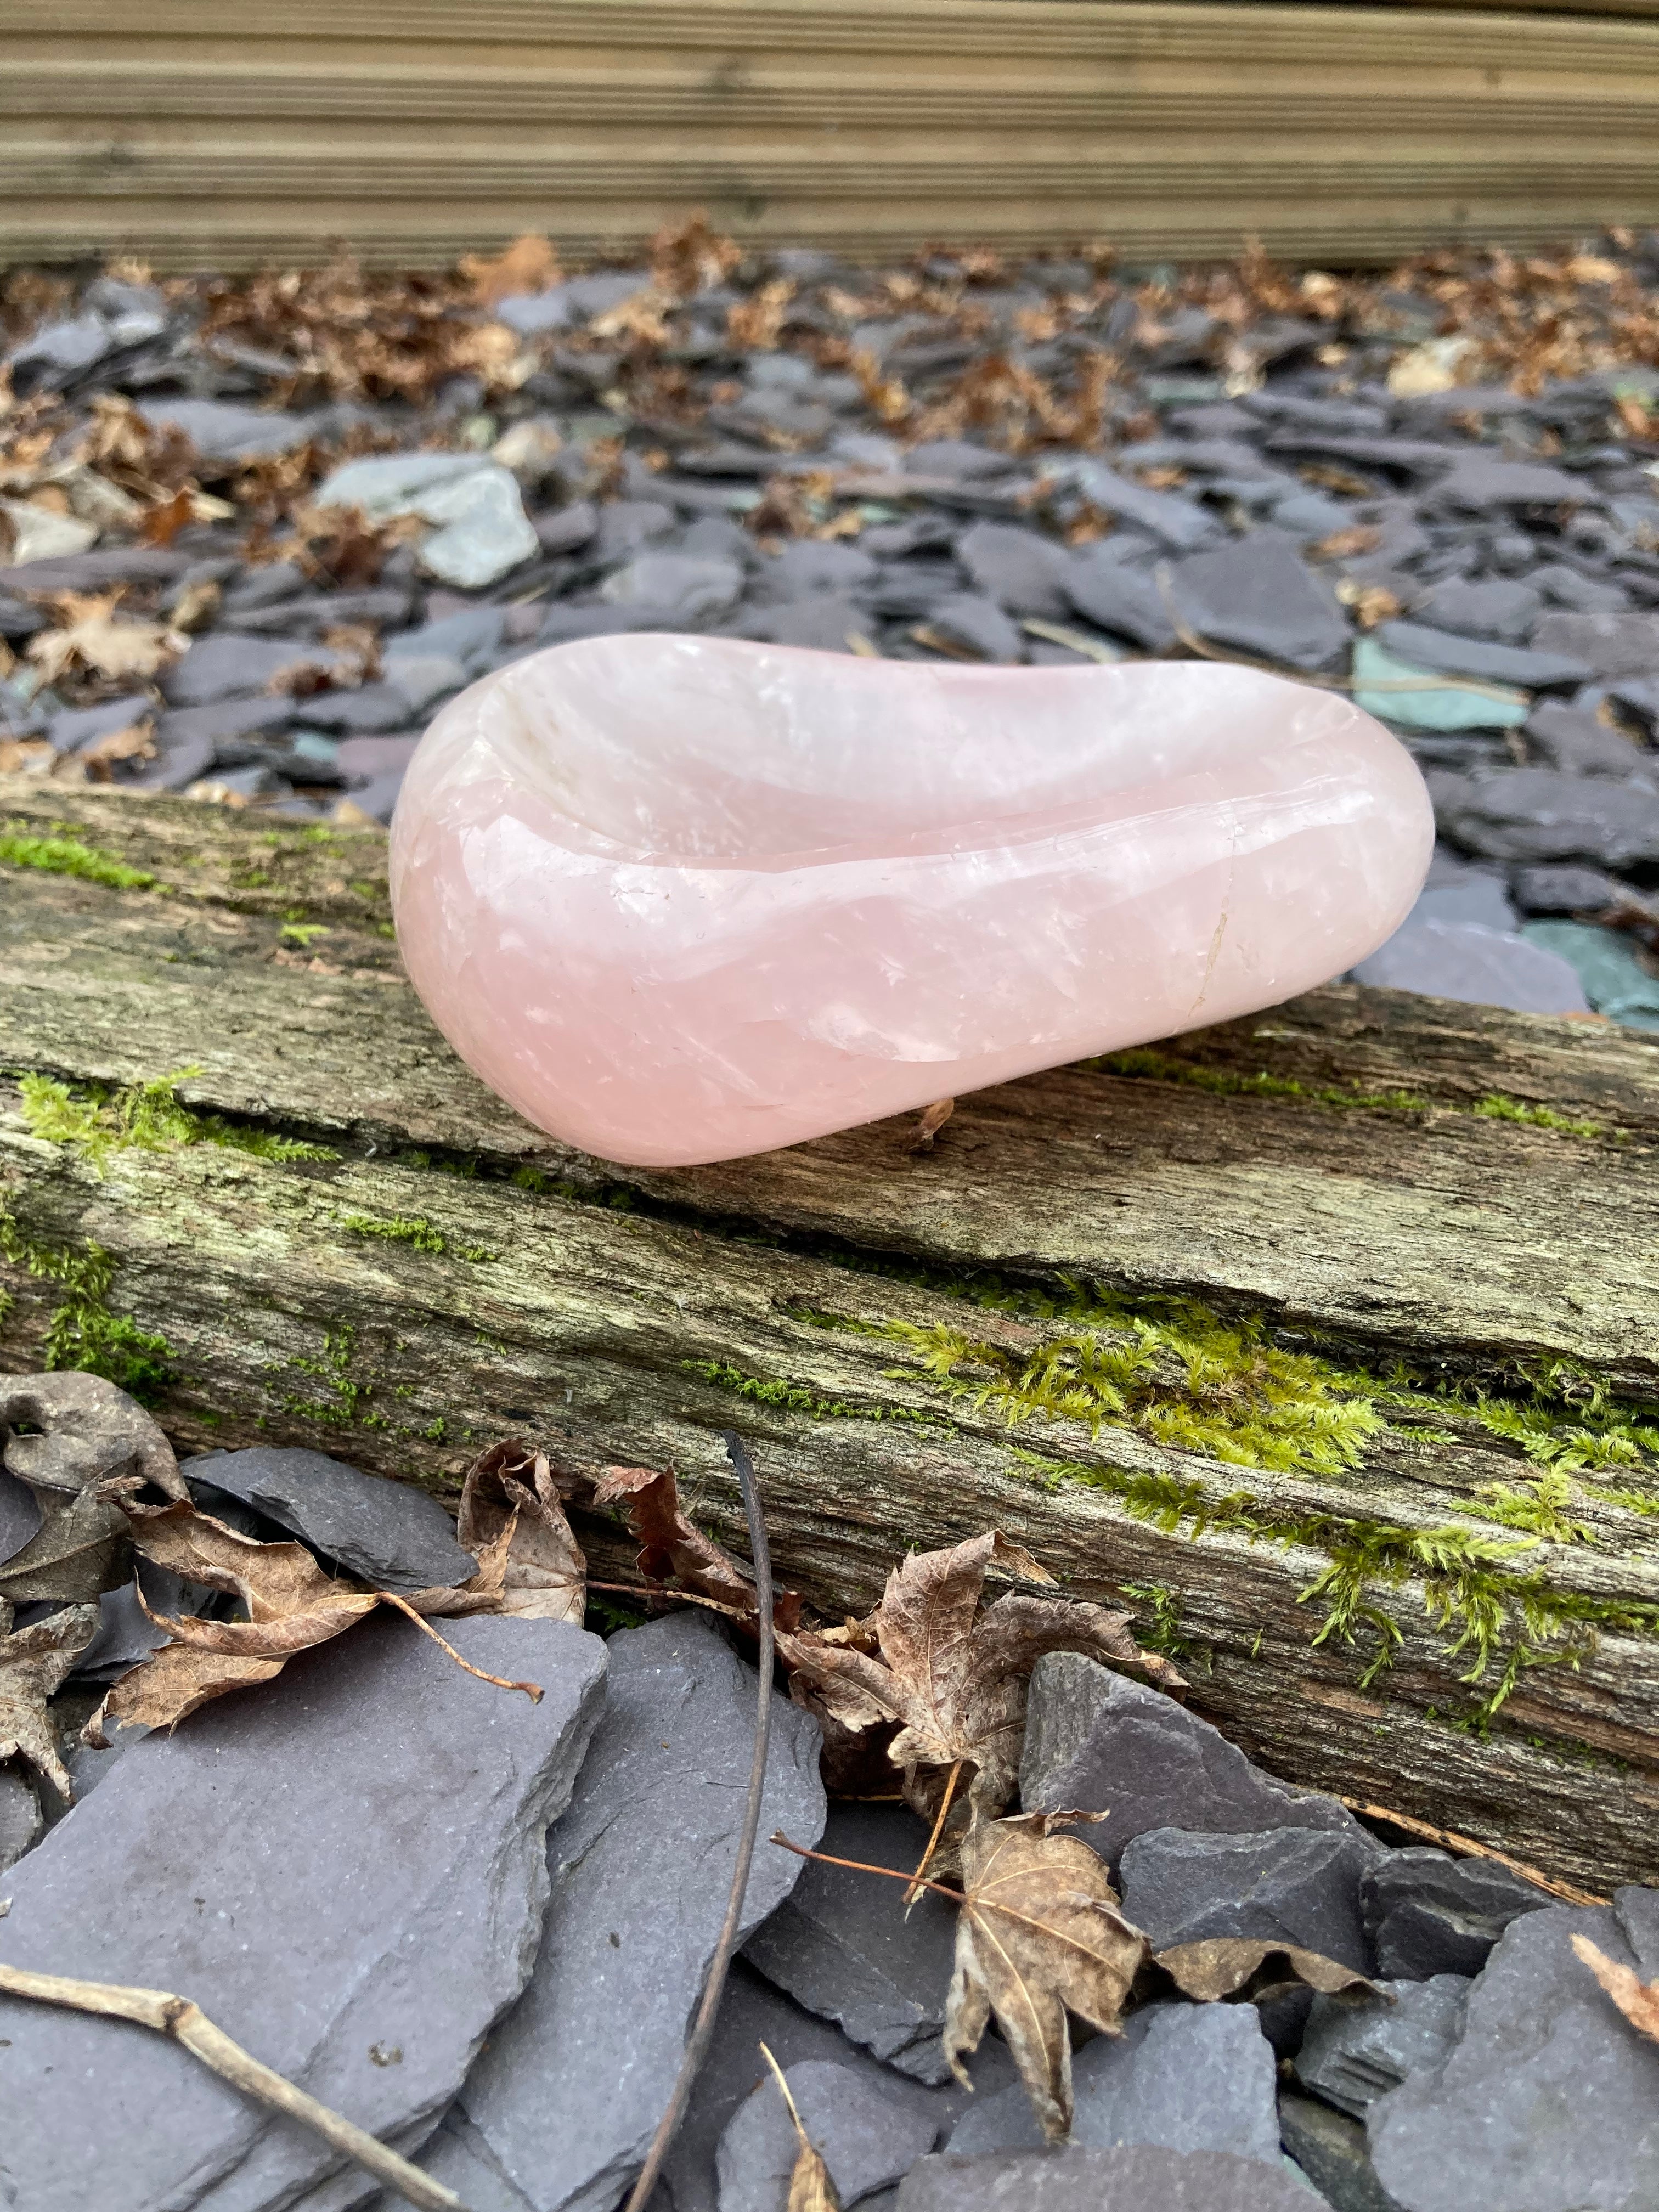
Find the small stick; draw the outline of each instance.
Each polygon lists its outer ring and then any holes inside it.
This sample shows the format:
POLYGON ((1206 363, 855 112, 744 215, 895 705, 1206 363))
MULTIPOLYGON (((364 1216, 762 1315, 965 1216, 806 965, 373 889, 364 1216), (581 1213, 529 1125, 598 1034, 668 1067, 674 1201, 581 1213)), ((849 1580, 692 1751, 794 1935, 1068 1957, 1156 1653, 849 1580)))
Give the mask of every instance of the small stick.
POLYGON ((380 1589, 374 1594, 381 1601, 393 1606, 406 1614, 425 1633, 439 1644, 458 1666, 477 1679, 502 1689, 520 1691, 528 1696, 532 1703, 539 1703, 544 1693, 542 1686, 532 1681, 509 1680, 489 1674, 473 1666, 410 1605, 402 1596, 380 1589))
POLYGON ((178 2042, 210 2070, 257 2101, 299 2121, 356 2161, 407 2202, 428 2212, 467 2212, 462 2199, 359 2127, 318 2101, 252 2056, 204 2016, 194 2002, 165 1991, 74 1979, 0 1965, 0 1992, 143 2025, 178 2042))
POLYGON ((1381 1820, 1455 1852, 1498 1863, 1530 1883, 1566 1902, 1580 1905, 1603 1905, 1611 1900, 1553 1877, 1495 1848, 1382 1806, 1345 1796, 1339 1800, 1347 1810, 1363 1817, 1381 1820))
MULTIPOLYGON (((951 1765, 939 1812, 915 1874, 918 1884, 926 1874, 950 1809, 963 1762, 958 1759, 951 1765)), ((907 1911, 921 1892, 919 1887, 908 1893, 904 1901, 907 1911)))
POLYGON ((652 2141, 644 2166, 628 2200, 626 2212, 643 2212, 656 2183, 711 2042, 730 1963, 736 1948, 761 1815, 769 1744, 774 1664, 773 1577, 763 1510, 753 1465, 740 1437, 730 1431, 724 1437, 727 1454, 737 1474, 747 1518, 754 1570, 758 1630, 758 1706, 750 1778, 725 1918, 708 1975, 700 2007, 668 2104, 652 2141))

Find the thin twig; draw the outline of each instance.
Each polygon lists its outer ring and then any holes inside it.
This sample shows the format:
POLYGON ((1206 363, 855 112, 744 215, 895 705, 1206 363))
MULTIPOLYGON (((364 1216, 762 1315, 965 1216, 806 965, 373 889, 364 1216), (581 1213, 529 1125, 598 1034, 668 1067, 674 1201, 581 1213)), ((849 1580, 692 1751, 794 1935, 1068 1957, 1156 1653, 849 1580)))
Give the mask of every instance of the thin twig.
POLYGON ((173 2039, 216 2075, 258 2102, 297 2120, 356 2161, 404 2200, 427 2212, 467 2212, 462 2199, 359 2127, 318 2101, 252 2056, 204 2016, 194 2002, 165 1991, 74 1979, 0 1965, 0 1992, 143 2025, 173 2039))
POLYGON ((440 1646, 459 1667, 477 1679, 502 1689, 520 1691, 528 1696, 532 1703, 539 1703, 544 1693, 542 1686, 532 1681, 510 1680, 489 1674, 473 1666, 404 1599, 392 1592, 380 1589, 374 1594, 380 1600, 398 1607, 440 1646))
POLYGON ((725 1918, 706 1981, 702 1999, 673 2088, 625 2212, 642 2212, 654 2187, 711 2041, 731 1960, 736 1949, 762 1810, 769 1741, 774 1662, 773 1578, 763 1516, 753 1466, 741 1438, 728 1431, 723 1440, 738 1477, 748 1523, 754 1572, 758 1632, 758 1706, 749 1789, 725 1918))
MULTIPOLYGON (((959 1758, 951 1765, 942 1797, 939 1809, 915 1874, 918 1885, 927 1872, 951 1804, 963 1762, 959 1758)), ((908 1892, 904 1900, 907 1911, 920 1893, 919 1887, 908 1892)))
POLYGON ((1493 1847, 1385 1807, 1346 1796, 1338 1801, 1348 1810, 1362 1817, 1380 1820, 1455 1853, 1495 1862, 1533 1885, 1565 1901, 1577 1905, 1604 1905, 1611 1901, 1607 1896, 1590 1893, 1547 1874, 1493 1847))

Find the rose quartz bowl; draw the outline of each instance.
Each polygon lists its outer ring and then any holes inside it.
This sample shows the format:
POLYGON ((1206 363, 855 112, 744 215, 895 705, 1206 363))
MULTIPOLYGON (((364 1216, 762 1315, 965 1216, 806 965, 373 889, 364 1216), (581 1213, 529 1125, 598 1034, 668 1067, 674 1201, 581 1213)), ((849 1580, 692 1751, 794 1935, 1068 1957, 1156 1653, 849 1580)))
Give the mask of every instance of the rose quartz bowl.
POLYGON ((1045 1068, 1263 1009, 1343 971, 1390 936, 1414 901, 1432 849, 1432 814, 1420 775, 1401 744, 1344 696, 1232 666, 1178 662, 1034 670, 898 663, 719 639, 633 634, 584 640, 526 658, 471 688, 439 714, 415 756, 392 824, 392 888, 399 942, 412 981, 441 1031, 483 1080, 539 1127, 597 1156, 642 1165, 690 1165, 785 1146, 1045 1068))

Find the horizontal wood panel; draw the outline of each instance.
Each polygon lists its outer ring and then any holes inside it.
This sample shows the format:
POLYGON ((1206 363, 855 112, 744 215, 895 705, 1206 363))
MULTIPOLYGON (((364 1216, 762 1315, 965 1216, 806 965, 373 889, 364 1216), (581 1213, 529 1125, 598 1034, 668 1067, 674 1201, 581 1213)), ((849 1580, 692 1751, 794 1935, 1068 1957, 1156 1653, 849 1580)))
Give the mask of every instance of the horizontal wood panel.
POLYGON ((1153 0, 768 0, 696 7, 652 0, 484 0, 465 6, 295 0, 250 17, 246 35, 175 0, 11 0, 0 110, 0 257, 16 259, 136 250, 165 267, 314 259, 343 239, 374 264, 432 263, 544 228, 574 256, 632 246, 665 220, 698 204, 751 243, 819 243, 872 258, 941 239, 1037 247, 1104 235, 1133 255, 1225 254, 1251 234, 1290 258, 1376 261, 1437 242, 1494 237, 1521 244, 1659 219, 1659 25, 1627 15, 1358 6, 1159 5, 1153 0))

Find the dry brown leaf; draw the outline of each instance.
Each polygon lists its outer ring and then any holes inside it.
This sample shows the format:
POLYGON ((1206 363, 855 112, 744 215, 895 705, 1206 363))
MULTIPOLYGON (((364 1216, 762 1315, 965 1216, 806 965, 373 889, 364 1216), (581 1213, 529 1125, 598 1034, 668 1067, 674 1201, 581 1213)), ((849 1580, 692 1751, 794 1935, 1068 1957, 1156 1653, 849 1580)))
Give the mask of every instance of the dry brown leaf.
POLYGON ((997 1532, 989 1532, 947 1550, 911 1555, 890 1574, 882 1601, 864 1626, 879 1654, 813 1632, 780 1635, 779 1653, 812 1692, 802 1699, 854 1731, 898 1723, 887 1757, 903 1770, 905 1796, 915 1809, 931 1818, 949 1769, 959 1764, 973 1771, 968 1802, 982 1814, 1005 1804, 1017 1778, 1030 1670, 1045 1651, 1067 1650, 1136 1669, 1164 1687, 1185 1686, 1169 1662, 1139 1650, 1128 1632, 1129 1615, 1092 1604, 1009 1593, 978 1614, 985 1576, 994 1559, 1027 1581, 1053 1581, 1030 1554, 997 1532))
POLYGON ((1334 560, 1359 556, 1375 550, 1382 541, 1382 531, 1374 526, 1353 525, 1334 532, 1311 548, 1316 558, 1334 560))
POLYGON ((546 1457, 517 1439, 507 1439, 489 1448, 475 1461, 465 1479, 458 1522, 457 1540, 478 1560, 478 1573, 458 1589, 422 1591, 412 1601, 422 1613, 434 1615, 483 1612, 584 1622, 586 1564, 564 1514, 546 1457))
POLYGON ((175 629, 190 635, 208 626, 218 611, 222 597, 222 585, 210 579, 204 579, 185 586, 171 609, 171 621, 175 629))
POLYGON ((993 2013, 1013 2057, 1046 2139, 1061 2142, 1069 2134, 1073 2111, 1069 2012, 1105 2033, 1117 2034, 1123 2002, 1151 1948, 1145 1936, 1124 1919, 1101 1858, 1078 1837, 1055 1832, 1060 1824, 1088 1816, 1054 1813, 973 1823, 960 1845, 963 1892, 957 1923, 955 1969, 947 1999, 944 2053, 963 2087, 970 2086, 962 2059, 977 2048, 993 2013))
POLYGON ((189 641, 161 623, 139 620, 118 622, 112 617, 119 592, 101 595, 58 594, 56 604, 62 618, 62 627, 36 634, 27 646, 27 657, 42 669, 45 682, 52 684, 77 667, 118 679, 149 678, 185 650, 189 641))
POLYGON ((1633 1969, 1610 1960, 1593 1942, 1580 1933, 1571 1936, 1572 1948, 1626 2020, 1642 2034, 1659 2043, 1659 1979, 1644 1984, 1633 1969))
POLYGON ((1246 1990, 1249 1984, 1279 1986, 1296 1980, 1328 1995, 1351 1989, 1370 1992, 1375 1985, 1362 1974, 1316 1953, 1285 1942, 1249 1938, 1213 1938, 1187 1943, 1156 1954, 1154 1963, 1170 1974, 1184 1995, 1200 2002, 1214 2002, 1246 1990))
POLYGON ((179 532, 195 519, 191 492, 187 486, 152 505, 145 513, 140 532, 141 542, 148 547, 168 547, 179 532))
POLYGON ((72 1784, 58 1755, 57 1739, 47 1705, 98 1630, 101 1615, 96 1602, 71 1605, 23 1630, 8 1633, 13 1616, 11 1604, 0 1599, 0 1762, 20 1755, 46 1778, 65 1802, 72 1798, 72 1784))
POLYGON ((938 1134, 954 1112, 956 1101, 952 1097, 933 1102, 925 1108, 919 1117, 915 1130, 915 1149, 921 1151, 932 1149, 938 1134))
POLYGON ((94 781, 108 782, 113 764, 126 760, 149 761, 155 757, 153 721, 148 718, 104 735, 82 749, 75 757, 82 763, 94 781))
POLYGON ((468 283, 475 305, 492 309, 506 298, 545 291, 560 283, 562 270, 557 253, 545 236, 525 233, 494 259, 478 256, 463 256, 459 264, 461 275, 468 283))
POLYGON ((295 1653, 331 1639, 376 1607, 378 1594, 326 1576, 307 1548, 297 1542, 264 1544, 242 1535, 183 1501, 156 1509, 129 1500, 125 1504, 135 1548, 144 1557, 189 1581, 237 1596, 246 1608, 246 1620, 227 1621, 155 1614, 139 1595, 144 1611, 173 1638, 115 1682, 82 1732, 87 1743, 103 1747, 105 1721, 167 1728, 225 1691, 271 1679, 295 1653))
POLYGON ((1382 584, 1368 584, 1349 578, 1336 584, 1335 597, 1352 612, 1361 629, 1368 632, 1384 622, 1394 619, 1402 612, 1402 605, 1396 594, 1382 584))
POLYGON ((741 351, 776 349, 788 306, 797 289, 790 279, 776 279, 762 285, 750 299, 734 303, 727 310, 727 336, 732 347, 741 351))
POLYGON ((48 738, 22 739, 0 738, 0 774, 45 775, 50 771, 57 757, 55 750, 48 738))
MULTIPOLYGON (((641 1548, 635 1561, 640 1571, 651 1582, 665 1583, 672 1577, 684 1589, 730 1612, 739 1623, 753 1626, 757 1617, 751 1572, 693 1526, 680 1508, 673 1474, 640 1468, 612 1467, 605 1468, 595 1484, 592 1503, 599 1508, 620 1507, 641 1548)), ((774 1608, 774 1621, 781 1632, 794 1629, 799 1621, 801 1601, 796 1592, 779 1592, 774 1608)))
POLYGON ((0 1463, 33 1492, 42 1524, 30 1540, 0 1567, 0 1598, 17 1602, 51 1601, 88 1603, 125 1578, 127 1528, 125 1515, 105 1492, 110 1481, 136 1478, 176 1498, 186 1494, 171 1447, 157 1425, 126 1393, 99 1376, 68 1371, 19 1376, 0 1382, 0 1463))
POLYGON ((742 259, 742 250, 733 240, 714 231, 705 211, 699 209, 678 223, 665 226, 653 237, 648 250, 654 282, 659 289, 678 298, 689 297, 704 288, 722 283, 742 259))

